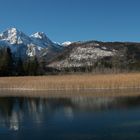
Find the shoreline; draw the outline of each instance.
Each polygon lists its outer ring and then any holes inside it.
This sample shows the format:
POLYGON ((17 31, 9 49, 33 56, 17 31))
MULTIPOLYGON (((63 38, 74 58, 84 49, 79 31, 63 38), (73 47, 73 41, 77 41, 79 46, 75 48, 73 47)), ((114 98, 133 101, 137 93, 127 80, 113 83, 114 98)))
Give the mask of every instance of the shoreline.
POLYGON ((3 89, 5 90, 0 90, 0 97, 31 97, 48 98, 60 98, 75 97, 79 96, 77 97, 127 97, 140 96, 140 88, 130 89, 127 88, 123 89, 114 89, 98 90, 97 89, 91 90, 73 90, 55 90, 9 90, 3 89))
POLYGON ((75 89, 69 88, 55 89, 42 89, 28 88, 0 88, 0 91, 47 91, 45 92, 50 91, 58 91, 56 92, 63 91, 83 91, 81 90, 88 91, 86 90, 91 91, 95 91, 110 90, 125 90, 126 89, 127 90, 132 89, 130 90, 140 89, 140 87, 119 87, 117 88, 79 88, 75 89))

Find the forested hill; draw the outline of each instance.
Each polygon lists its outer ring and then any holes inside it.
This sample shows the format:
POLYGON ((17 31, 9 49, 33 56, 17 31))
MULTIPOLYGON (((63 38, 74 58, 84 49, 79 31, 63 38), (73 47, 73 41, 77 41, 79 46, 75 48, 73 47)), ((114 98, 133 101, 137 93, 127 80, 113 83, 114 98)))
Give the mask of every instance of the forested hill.
POLYGON ((63 52, 58 57, 54 58, 52 62, 49 63, 49 67, 50 67, 61 70, 62 71, 85 71, 90 72, 88 71, 97 72, 108 72, 135 71, 139 71, 140 69, 140 43, 122 42, 110 42, 92 41, 89 41, 85 42, 77 42, 73 43, 66 47, 65 48, 63 52))

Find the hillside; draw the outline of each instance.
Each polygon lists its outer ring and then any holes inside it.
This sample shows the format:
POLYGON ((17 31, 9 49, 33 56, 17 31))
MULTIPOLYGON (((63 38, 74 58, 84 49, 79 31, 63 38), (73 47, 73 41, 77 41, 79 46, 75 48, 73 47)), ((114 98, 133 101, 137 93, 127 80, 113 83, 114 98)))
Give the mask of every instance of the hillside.
POLYGON ((93 41, 89 41, 87 42, 77 42, 73 43, 66 47, 65 48, 63 52, 57 57, 50 62, 48 66, 51 67, 61 70, 69 70, 67 69, 72 68, 75 70, 79 70, 79 68, 82 68, 84 70, 86 69, 90 71, 107 69, 128 70, 139 70, 140 68, 140 43, 122 42, 107 42, 93 41))

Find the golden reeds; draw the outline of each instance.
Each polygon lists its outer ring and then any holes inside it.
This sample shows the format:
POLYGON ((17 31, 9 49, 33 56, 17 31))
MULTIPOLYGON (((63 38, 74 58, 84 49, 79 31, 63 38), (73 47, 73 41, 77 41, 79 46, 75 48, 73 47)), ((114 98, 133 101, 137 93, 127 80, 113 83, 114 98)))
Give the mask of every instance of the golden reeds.
POLYGON ((38 76, 20 77, 0 77, 0 89, 8 89, 27 90, 71 90, 90 89, 116 89, 135 88, 140 88, 140 73, 127 73, 125 74, 106 74, 102 75, 102 74, 98 75, 90 74, 72 75, 68 75, 48 76, 38 76))

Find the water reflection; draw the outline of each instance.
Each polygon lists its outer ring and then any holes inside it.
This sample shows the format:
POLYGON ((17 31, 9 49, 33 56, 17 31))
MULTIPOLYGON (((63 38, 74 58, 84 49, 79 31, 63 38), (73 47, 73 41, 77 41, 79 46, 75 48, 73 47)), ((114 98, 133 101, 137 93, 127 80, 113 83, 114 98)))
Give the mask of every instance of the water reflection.
POLYGON ((136 107, 140 106, 140 97, 88 97, 83 97, 77 96, 79 97, 63 98, 31 98, 7 97, 1 97, 0 100, 0 129, 5 129, 10 130, 17 131, 21 129, 35 127, 42 127, 43 124, 48 124, 53 118, 53 122, 56 118, 61 120, 62 116, 66 119, 72 121, 75 116, 78 112, 84 112, 86 115, 86 112, 98 112, 110 110, 117 109, 125 110, 129 108, 136 107))

